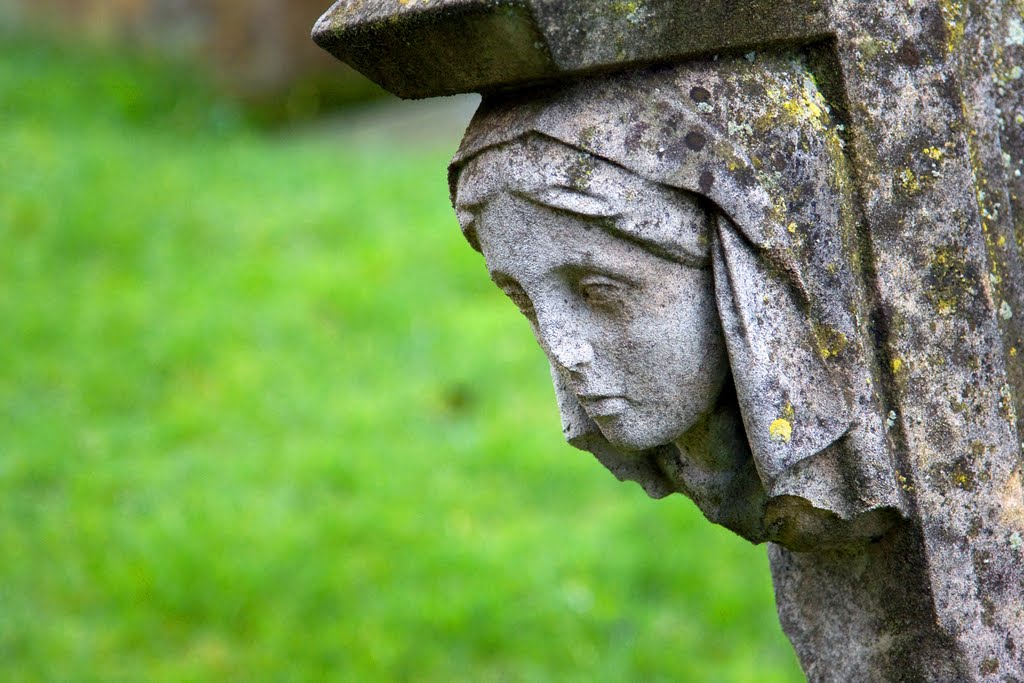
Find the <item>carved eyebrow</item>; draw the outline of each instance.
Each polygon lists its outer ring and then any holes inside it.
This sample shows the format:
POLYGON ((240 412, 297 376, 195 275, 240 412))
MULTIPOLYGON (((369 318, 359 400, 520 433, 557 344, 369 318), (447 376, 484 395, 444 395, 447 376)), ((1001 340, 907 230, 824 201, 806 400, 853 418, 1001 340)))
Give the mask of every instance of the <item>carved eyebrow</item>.
MULTIPOLYGON (((700 269, 708 267, 711 257, 706 251, 672 239, 667 236, 644 235, 630 228, 627 213, 616 208, 612 202, 604 198, 576 188, 563 185, 548 185, 539 188, 509 190, 510 194, 542 208, 566 213, 589 219, 611 219, 600 222, 600 226, 609 233, 659 257, 690 267, 700 269)), ((456 210, 465 235, 476 250, 481 251, 476 233, 476 226, 481 208, 496 195, 498 191, 491 191, 462 201, 456 200, 456 210)))
POLYGON ((711 261, 709 255, 695 253, 681 244, 672 242, 655 240, 624 229, 616 225, 606 226, 606 230, 615 236, 661 258, 692 268, 701 269, 708 267, 711 261))
MULTIPOLYGON (((585 218, 607 218, 616 219, 622 217, 622 212, 618 210, 606 198, 565 185, 548 185, 538 188, 510 190, 509 194, 537 206, 570 214, 585 218)), ((455 204, 456 213, 463 230, 470 242, 479 250, 476 244, 476 223, 479 217, 479 211, 498 194, 498 190, 493 190, 464 198, 461 192, 457 196, 455 204)))
POLYGON ((627 216, 626 212, 616 210, 612 203, 604 198, 574 188, 563 186, 548 186, 535 192, 516 190, 512 194, 538 206, 579 216, 585 218, 598 218, 615 219, 601 222, 601 227, 613 236, 633 244, 657 256, 686 266, 700 269, 709 265, 710 259, 708 255, 692 251, 684 244, 671 241, 662 241, 636 233, 628 228, 623 221, 627 216))
POLYGON ((571 187, 562 185, 551 185, 529 190, 512 190, 511 194, 539 206, 589 218, 619 218, 622 214, 621 210, 603 197, 571 187))

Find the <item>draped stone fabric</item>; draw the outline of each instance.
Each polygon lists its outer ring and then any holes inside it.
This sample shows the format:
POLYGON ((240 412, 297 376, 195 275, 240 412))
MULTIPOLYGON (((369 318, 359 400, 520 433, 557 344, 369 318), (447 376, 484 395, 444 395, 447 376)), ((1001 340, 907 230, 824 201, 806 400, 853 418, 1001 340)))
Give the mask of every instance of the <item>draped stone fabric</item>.
MULTIPOLYGON (((751 56, 690 63, 592 79, 517 94, 486 97, 449 169, 452 196, 456 209, 460 170, 480 153, 528 135, 541 135, 622 167, 653 182, 705 197, 715 218, 710 243, 716 301, 729 355, 734 389, 722 399, 744 437, 732 440, 723 427, 722 447, 736 450, 733 469, 710 479, 698 477, 677 448, 670 446, 642 454, 619 453, 607 442, 557 374, 553 373, 567 440, 591 452, 618 477, 639 482, 653 498, 680 491, 692 497, 707 516, 755 542, 774 540, 797 550, 827 547, 881 534, 905 508, 887 437, 886 415, 878 398, 869 347, 856 208, 844 150, 843 129, 832 117, 826 98, 800 59, 751 56)), ((468 217, 460 215, 470 240, 477 248, 468 217)))

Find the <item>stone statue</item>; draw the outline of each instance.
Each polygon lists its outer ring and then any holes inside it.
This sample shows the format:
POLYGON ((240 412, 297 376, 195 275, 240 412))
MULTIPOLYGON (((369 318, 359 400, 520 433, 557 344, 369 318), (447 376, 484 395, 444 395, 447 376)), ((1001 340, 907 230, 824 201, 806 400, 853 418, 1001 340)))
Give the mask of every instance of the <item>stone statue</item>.
POLYGON ((452 197, 466 236, 485 256, 493 280, 521 308, 550 360, 565 431, 570 443, 593 452, 618 478, 636 480, 655 498, 679 491, 691 497, 708 517, 756 543, 771 540, 796 550, 824 549, 879 538, 901 516, 904 506, 864 343, 861 284, 854 275, 858 255, 847 210, 850 184, 839 132, 811 75, 798 60, 731 58, 589 80, 539 93, 488 100, 471 125, 451 168, 452 197))
POLYGON ((691 497, 708 518, 768 548, 780 620, 810 681, 1024 681, 1024 444, 1016 417, 1024 408, 1024 13, 1021 2, 922 0, 643 0, 635 3, 564 0, 338 0, 313 28, 315 41, 395 94, 409 99, 478 91, 485 97, 449 170, 451 195, 465 235, 484 256, 492 278, 524 312, 549 359, 567 440, 593 454, 620 479, 638 481, 653 498, 679 492, 691 497))

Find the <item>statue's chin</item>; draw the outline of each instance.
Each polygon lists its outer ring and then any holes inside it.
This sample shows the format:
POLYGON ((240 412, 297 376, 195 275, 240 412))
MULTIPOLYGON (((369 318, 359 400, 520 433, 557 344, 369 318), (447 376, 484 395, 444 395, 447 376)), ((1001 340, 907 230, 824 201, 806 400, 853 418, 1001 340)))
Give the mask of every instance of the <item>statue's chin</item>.
POLYGON ((673 442, 675 435, 664 429, 658 429, 628 415, 619 415, 610 417, 596 417, 592 418, 607 441, 618 450, 628 453, 637 453, 650 450, 673 442))

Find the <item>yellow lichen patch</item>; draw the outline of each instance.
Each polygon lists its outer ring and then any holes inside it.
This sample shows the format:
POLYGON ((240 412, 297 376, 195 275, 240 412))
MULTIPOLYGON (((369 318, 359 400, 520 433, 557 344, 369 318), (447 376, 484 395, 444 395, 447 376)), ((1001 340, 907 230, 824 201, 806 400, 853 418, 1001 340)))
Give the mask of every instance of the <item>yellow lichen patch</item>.
POLYGON ((814 324, 813 327, 816 339, 818 353, 823 359, 827 359, 838 356, 845 349, 848 344, 848 339, 845 334, 826 325, 818 324, 814 324))
POLYGON ((914 488, 910 481, 908 477, 904 475, 898 470, 895 473, 897 481, 900 486, 904 491, 909 492, 913 492, 914 488))
POLYGON ((1009 351, 1009 355, 1012 357, 1016 357, 1018 353, 1018 351, 1016 347, 1011 347, 1009 351))
MULTIPOLYGON (((641 23, 647 18, 647 14, 641 2, 634 0, 621 0, 612 5, 612 10, 616 13, 624 17, 627 22, 636 25, 641 23)), ((620 51, 624 54, 626 50, 625 42, 620 35, 618 40, 620 51)))
POLYGON ((966 27, 966 23, 964 15, 965 5, 965 0, 940 0, 940 7, 948 32, 948 38, 947 49, 949 53, 954 52, 959 46, 965 33, 966 27))
POLYGON ((792 425, 787 419, 779 418, 772 422, 769 428, 769 434, 772 441, 779 443, 789 443, 792 435, 792 425))
POLYGON ((973 473, 963 469, 961 466, 957 465, 951 473, 951 479, 955 486, 964 490, 970 491, 974 489, 975 486, 973 473))
POLYGON ((783 108, 790 114, 795 117, 801 117, 805 116, 817 118, 822 114, 822 110, 818 104, 812 100, 804 98, 799 100, 791 100, 784 103, 783 108))
POLYGON ((788 232, 794 235, 797 231, 797 225, 795 222, 791 222, 787 227, 788 232))
POLYGON ((932 146, 924 149, 922 153, 926 156, 935 161, 938 161, 942 159, 945 153, 940 149, 936 147, 932 146))
POLYGON ((926 295, 939 315, 948 315, 954 313, 958 307, 975 295, 975 288, 970 276, 965 253, 955 248, 947 246, 940 248, 936 251, 929 269, 930 286, 926 295))
POLYGON ((905 168, 898 173, 898 178, 902 186, 907 192, 912 194, 920 191, 921 185, 919 180, 912 170, 908 168, 905 168))
POLYGON ((795 121, 808 121, 816 131, 826 130, 830 123, 830 116, 829 107, 812 76, 808 75, 801 84, 781 83, 779 88, 766 88, 765 93, 771 102, 778 107, 777 111, 780 111, 795 121))
POLYGON ((773 213, 780 222, 783 221, 788 212, 788 205, 785 197, 777 196, 772 200, 773 206, 773 213))
POLYGON ((903 360, 897 357, 892 359, 891 364, 892 372, 897 375, 903 368, 903 360))

